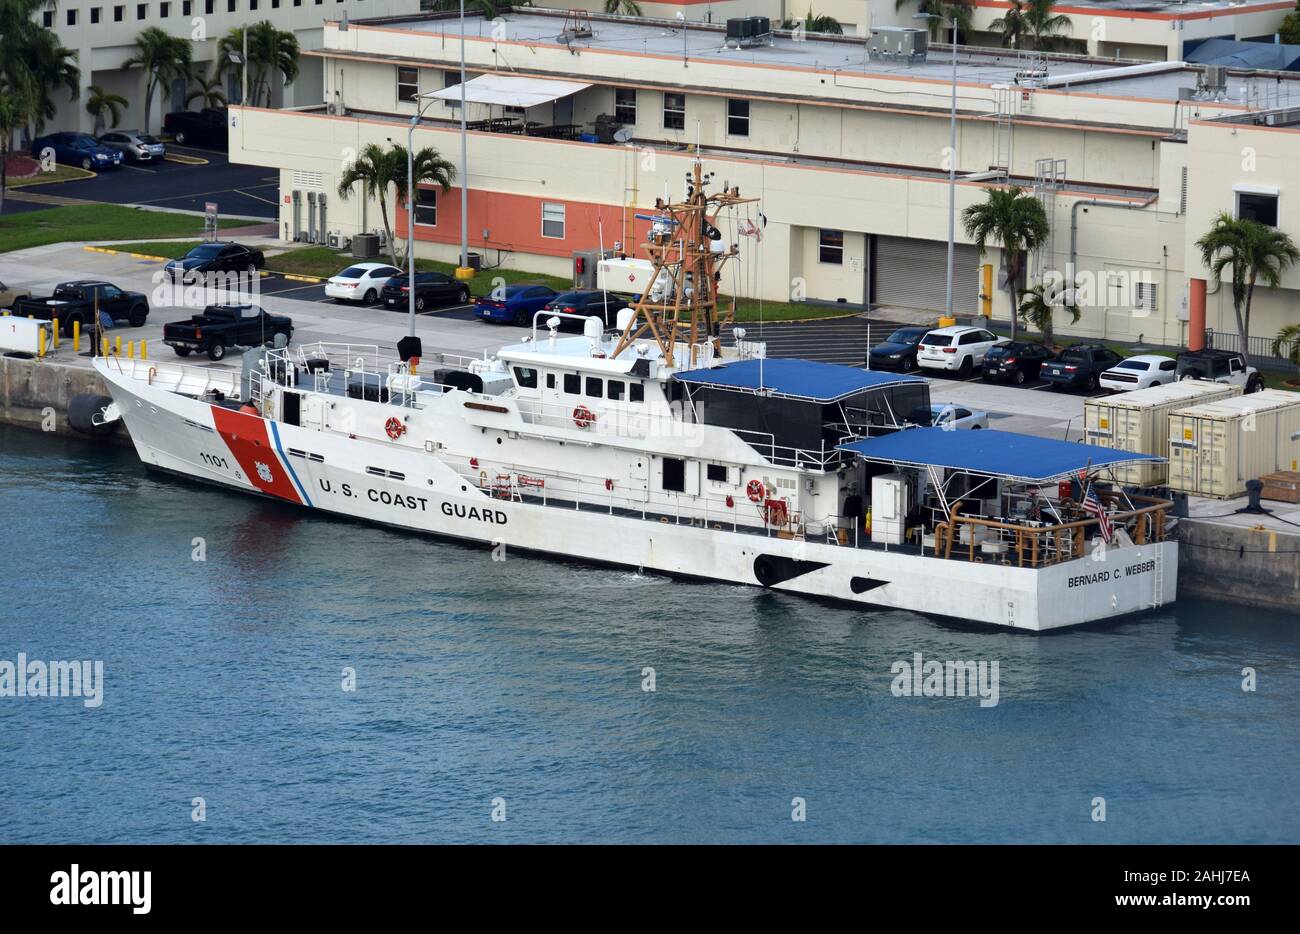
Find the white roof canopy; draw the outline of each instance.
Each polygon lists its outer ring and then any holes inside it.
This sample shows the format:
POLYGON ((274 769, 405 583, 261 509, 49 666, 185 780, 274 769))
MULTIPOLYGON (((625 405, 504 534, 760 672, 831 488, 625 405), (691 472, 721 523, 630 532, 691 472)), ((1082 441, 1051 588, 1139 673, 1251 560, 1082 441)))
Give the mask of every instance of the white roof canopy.
MULTIPOLYGON (((484 74, 467 81, 463 88, 466 101, 472 103, 528 108, 574 94, 591 86, 587 83, 502 75, 484 74)), ((451 101, 460 101, 462 91, 460 84, 422 96, 451 101)))

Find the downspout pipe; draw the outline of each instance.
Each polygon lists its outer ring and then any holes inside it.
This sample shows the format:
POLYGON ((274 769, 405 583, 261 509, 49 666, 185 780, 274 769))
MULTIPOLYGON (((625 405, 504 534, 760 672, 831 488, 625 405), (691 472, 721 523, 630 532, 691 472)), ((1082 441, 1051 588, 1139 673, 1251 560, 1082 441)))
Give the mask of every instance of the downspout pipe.
POLYGON ((1149 207, 1158 200, 1158 194, 1153 194, 1149 199, 1139 204, 1129 203, 1119 203, 1095 198, 1079 200, 1072 205, 1071 212, 1070 237, 1068 268, 1071 274, 1070 283, 1071 296, 1073 296, 1076 284, 1077 268, 1077 254, 1078 212, 1080 207, 1092 206, 1123 210, 1143 210, 1149 207))

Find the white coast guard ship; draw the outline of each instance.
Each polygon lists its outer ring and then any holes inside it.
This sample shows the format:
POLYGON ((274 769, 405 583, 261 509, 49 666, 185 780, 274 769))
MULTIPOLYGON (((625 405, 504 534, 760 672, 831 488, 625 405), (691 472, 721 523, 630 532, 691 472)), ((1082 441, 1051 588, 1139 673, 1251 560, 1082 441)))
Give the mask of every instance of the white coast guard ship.
POLYGON ((1107 467, 1145 456, 994 431, 947 431, 929 426, 929 387, 924 379, 795 360, 765 359, 761 343, 720 341, 716 271, 738 248, 718 249, 717 213, 741 201, 735 189, 707 196, 698 166, 684 202, 656 205, 666 218, 646 247, 658 284, 606 334, 598 319, 585 320, 582 336, 561 336, 555 319, 534 320, 533 335, 485 360, 436 355, 420 361, 383 360, 376 349, 329 344, 268 351, 252 374, 110 357, 95 362, 114 400, 103 417, 124 419, 142 461, 154 468, 315 509, 453 538, 573 560, 657 571, 1036 631, 1136 613, 1175 599, 1177 545, 1164 537, 1169 503, 1104 488, 1107 467))

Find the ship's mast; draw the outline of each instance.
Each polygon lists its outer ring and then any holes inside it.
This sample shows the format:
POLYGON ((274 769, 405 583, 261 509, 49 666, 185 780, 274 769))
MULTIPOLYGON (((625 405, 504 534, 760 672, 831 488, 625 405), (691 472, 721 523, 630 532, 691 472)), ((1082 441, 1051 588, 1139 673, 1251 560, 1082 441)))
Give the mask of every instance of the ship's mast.
POLYGON ((633 307, 635 313, 624 329, 612 356, 616 357, 635 342, 649 335, 656 341, 666 365, 697 365, 706 343, 712 343, 715 355, 721 352, 719 328, 734 317, 735 297, 724 310, 719 308, 718 286, 723 265, 739 253, 736 243, 720 249, 721 231, 717 221, 722 211, 757 199, 742 199, 736 186, 711 195, 704 191, 713 173, 704 174, 698 158, 691 167, 685 201, 671 204, 657 198, 654 209, 660 215, 644 248, 653 266, 649 287, 633 307), (674 354, 679 343, 689 347, 689 361, 677 361, 674 354))

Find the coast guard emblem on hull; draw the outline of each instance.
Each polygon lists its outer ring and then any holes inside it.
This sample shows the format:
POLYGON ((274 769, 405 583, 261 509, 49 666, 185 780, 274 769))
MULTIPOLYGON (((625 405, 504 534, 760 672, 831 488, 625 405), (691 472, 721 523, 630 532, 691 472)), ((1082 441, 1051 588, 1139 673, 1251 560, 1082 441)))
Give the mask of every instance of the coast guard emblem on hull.
POLYGON ((258 461, 254 464, 261 480, 266 483, 270 483, 274 481, 274 474, 268 465, 262 462, 258 461))

